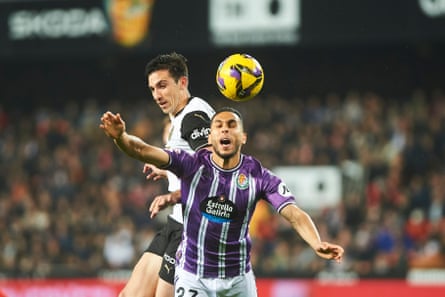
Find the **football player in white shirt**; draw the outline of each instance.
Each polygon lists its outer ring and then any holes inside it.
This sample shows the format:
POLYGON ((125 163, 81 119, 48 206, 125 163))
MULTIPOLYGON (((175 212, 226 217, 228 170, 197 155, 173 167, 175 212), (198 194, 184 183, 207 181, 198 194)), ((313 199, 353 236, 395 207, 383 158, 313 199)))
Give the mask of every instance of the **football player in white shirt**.
MULTIPOLYGON (((176 148, 185 150, 191 153, 208 145, 207 137, 210 130, 210 119, 214 113, 214 109, 203 99, 191 96, 188 86, 189 81, 188 70, 185 57, 177 53, 158 55, 147 64, 145 70, 148 85, 154 100, 163 112, 170 117, 170 128, 166 141, 166 148, 176 148)), ((175 253, 180 242, 183 229, 182 222, 182 206, 178 204, 173 207, 173 213, 169 215, 167 223, 156 235, 135 266, 128 281, 118 297, 174 297, 175 253)), ((167 171, 169 195, 179 195, 180 183, 175 175, 167 171)), ((153 170, 146 178, 154 177, 156 169, 148 164, 144 167, 144 171, 153 170)))

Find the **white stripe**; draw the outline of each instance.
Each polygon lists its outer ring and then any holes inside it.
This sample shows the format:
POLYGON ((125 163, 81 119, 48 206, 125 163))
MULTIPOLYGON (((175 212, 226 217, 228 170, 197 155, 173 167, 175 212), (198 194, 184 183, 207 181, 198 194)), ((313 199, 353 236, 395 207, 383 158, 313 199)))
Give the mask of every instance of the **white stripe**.
MULTIPOLYGON (((227 237, 230 225, 230 222, 225 222, 224 224, 223 222, 220 238, 220 243, 218 252, 219 260, 218 267, 219 265, 218 271, 218 275, 221 279, 226 277, 225 269, 226 253, 227 237)), ((236 178, 238 171, 232 173, 231 183, 230 187, 230 191, 228 199, 234 203, 235 205, 236 197, 236 192, 237 188, 236 183, 236 178)))
MULTIPOLYGON (((202 216, 199 229, 198 245, 197 248, 198 248, 197 255, 198 255, 197 262, 197 269, 198 267, 197 274, 198 276, 203 277, 204 275, 204 271, 205 255, 204 257, 205 249, 205 239, 206 231, 208 224, 208 220, 206 217, 202 216)), ((217 169, 213 169, 214 173, 212 182, 209 194, 208 196, 211 197, 215 195, 216 195, 217 190, 219 182, 219 177, 217 169)))
POLYGON ((197 248, 197 257, 198 255, 197 262, 197 274, 200 278, 204 276, 204 269, 205 259, 204 252, 205 246, 204 248, 205 240, 205 235, 208 223, 208 219, 206 217, 202 216, 201 222, 200 224, 198 241, 197 248))
POLYGON ((186 202, 186 205, 184 211, 184 225, 183 223, 184 229, 183 233, 184 235, 183 244, 181 245, 182 251, 181 255, 182 255, 178 265, 181 267, 184 267, 185 259, 185 255, 187 248, 187 223, 189 219, 190 211, 194 201, 196 188, 197 188, 204 166, 201 166, 197 171, 194 176, 190 186, 190 188, 186 202))
MULTIPOLYGON (((249 223, 248 219, 250 214, 250 211, 255 203, 256 195, 256 186, 255 181, 250 174, 248 177, 249 192, 248 199, 249 199, 247 208, 246 213, 242 227, 240 235, 240 273, 243 274, 246 268, 247 246, 247 240, 244 234, 246 234, 248 227, 249 223)), ((249 236, 248 233, 247 236, 249 236)))

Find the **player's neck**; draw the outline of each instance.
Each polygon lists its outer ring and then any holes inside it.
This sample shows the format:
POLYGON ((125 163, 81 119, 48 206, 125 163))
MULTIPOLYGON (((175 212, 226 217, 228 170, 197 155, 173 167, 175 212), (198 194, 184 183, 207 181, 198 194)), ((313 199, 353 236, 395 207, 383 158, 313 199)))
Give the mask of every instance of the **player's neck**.
POLYGON ((172 118, 173 117, 176 117, 185 107, 188 104, 192 97, 188 94, 188 96, 183 99, 177 107, 175 111, 176 112, 171 113, 172 118))
POLYGON ((235 154, 235 155, 228 158, 226 158, 222 157, 215 153, 212 153, 212 157, 211 155, 212 160, 216 165, 222 169, 229 170, 234 168, 238 166, 239 162, 240 162, 241 156, 240 154, 235 154))

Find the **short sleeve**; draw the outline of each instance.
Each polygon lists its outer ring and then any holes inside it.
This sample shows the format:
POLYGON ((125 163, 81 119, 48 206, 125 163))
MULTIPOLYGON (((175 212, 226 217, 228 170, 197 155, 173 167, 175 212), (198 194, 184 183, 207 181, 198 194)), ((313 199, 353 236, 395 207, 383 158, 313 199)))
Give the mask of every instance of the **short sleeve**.
POLYGON ((192 111, 184 116, 181 127, 181 137, 187 141, 192 149, 196 151, 208 145, 208 136, 210 132, 210 118, 205 112, 201 111, 192 111))
POLYGON ((295 198, 287 186, 282 179, 273 174, 269 170, 265 169, 263 171, 263 183, 264 199, 270 203, 277 212, 280 212, 283 207, 289 204, 296 204, 295 198))

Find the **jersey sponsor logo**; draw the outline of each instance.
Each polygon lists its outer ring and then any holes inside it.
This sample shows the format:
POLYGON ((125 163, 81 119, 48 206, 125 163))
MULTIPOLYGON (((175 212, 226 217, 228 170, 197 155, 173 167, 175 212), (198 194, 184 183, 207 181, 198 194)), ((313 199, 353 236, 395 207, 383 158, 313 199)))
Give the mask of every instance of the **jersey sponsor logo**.
POLYGON ((190 136, 192 140, 195 140, 201 138, 207 138, 210 133, 210 128, 206 127, 202 127, 202 128, 199 129, 199 128, 193 130, 190 136))
POLYGON ((241 173, 237 176, 236 181, 237 187, 242 190, 247 189, 249 185, 249 181, 247 177, 242 173, 241 173))
POLYGON ((284 182, 281 182, 278 186, 278 191, 277 191, 281 196, 288 197, 292 196, 292 194, 288 187, 287 186, 284 182))
POLYGON ((210 197, 202 201, 200 205, 200 209, 204 217, 206 217, 209 221, 217 223, 231 222, 237 216, 238 212, 236 206, 232 201, 228 200, 223 196, 218 197, 210 197))

